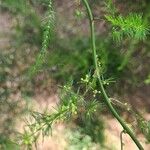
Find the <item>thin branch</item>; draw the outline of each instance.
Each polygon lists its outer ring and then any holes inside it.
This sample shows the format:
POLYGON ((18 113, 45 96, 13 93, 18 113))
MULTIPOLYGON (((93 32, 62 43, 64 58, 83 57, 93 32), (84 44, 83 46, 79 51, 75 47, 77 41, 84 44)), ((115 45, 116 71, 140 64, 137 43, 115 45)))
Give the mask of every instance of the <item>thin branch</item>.
POLYGON ((124 129, 122 132, 121 130, 120 137, 121 150, 123 150, 124 143, 123 142, 123 134, 125 133, 124 129))

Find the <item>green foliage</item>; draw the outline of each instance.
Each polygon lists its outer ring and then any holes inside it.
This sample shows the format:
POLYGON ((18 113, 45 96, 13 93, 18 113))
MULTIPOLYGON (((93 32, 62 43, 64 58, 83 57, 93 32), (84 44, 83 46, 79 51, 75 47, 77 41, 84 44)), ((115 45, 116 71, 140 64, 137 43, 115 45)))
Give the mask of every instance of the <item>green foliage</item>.
POLYGON ((144 80, 145 84, 150 84, 150 75, 149 74, 146 80, 145 78, 145 82, 144 80))
POLYGON ((112 0, 106 0, 105 4, 106 10, 108 14, 115 15, 117 12, 116 8, 112 0))
POLYGON ((143 117, 139 116, 135 117, 137 118, 138 125, 141 131, 145 137, 148 143, 150 143, 150 121, 146 121, 143 117))
POLYGON ((5 150, 13 150, 11 149, 19 150, 19 148, 18 144, 13 142, 8 139, 8 137, 4 137, 3 135, 0 135, 0 149, 5 150))
POLYGON ((73 37, 69 39, 61 39, 57 38, 56 43, 54 41, 54 43, 56 46, 48 53, 47 58, 46 64, 43 68, 43 70, 47 70, 50 71, 52 77, 62 82, 62 81, 64 82, 68 80, 69 77, 70 79, 70 75, 74 77, 74 80, 79 80, 87 71, 89 66, 90 68, 91 64, 91 54, 88 48, 89 44, 89 39, 85 37, 86 38, 79 38, 73 37), (86 50, 86 54, 85 52, 86 50), (61 58, 61 62, 60 60, 61 58))
MULTIPOLYGON (((26 145, 27 147, 31 147, 32 144, 35 143, 41 132, 43 136, 43 137, 48 135, 51 133, 53 124, 57 122, 64 121, 73 120, 78 117, 83 117, 83 119, 90 120, 94 118, 96 111, 100 106, 100 105, 98 102, 98 101, 92 99, 87 101, 88 100, 85 100, 86 95, 88 94, 89 88, 82 95, 80 89, 80 87, 75 93, 73 90, 72 84, 69 83, 62 88, 60 95, 60 103, 57 108, 55 108, 51 113, 48 111, 43 112, 45 113, 32 112, 33 121, 29 122, 28 121, 28 125, 23 134, 21 134, 21 137, 23 137, 21 143, 21 145, 26 145)), ((102 129, 101 132, 98 132, 99 137, 101 137, 104 135, 99 135, 99 133, 102 133, 102 129)), ((101 142, 101 139, 100 141, 97 142, 101 142)))
MULTIPOLYGON (((26 145, 30 149, 32 149, 32 144, 36 143, 38 136, 42 133, 43 137, 51 134, 53 124, 59 121, 65 121, 72 120, 82 127, 82 134, 80 131, 75 133, 75 140, 72 136, 69 149, 90 149, 94 141, 101 143, 104 139, 103 132, 104 127, 103 122, 98 116, 101 109, 101 105, 96 99, 101 99, 102 91, 97 89, 99 88, 95 68, 93 64, 93 58, 89 45, 90 41, 89 38, 83 36, 79 38, 69 37, 68 41, 60 38, 57 35, 55 43, 52 39, 54 36, 53 31, 55 27, 55 14, 52 5, 51 0, 45 0, 17 1, 7 0, 1 2, 1 6, 16 15, 17 14, 24 16, 23 22, 23 26, 17 25, 19 36, 25 39, 19 38, 22 42, 28 42, 31 37, 36 37, 29 41, 38 46, 41 42, 41 31, 44 30, 42 47, 37 57, 34 65, 30 68, 29 73, 33 78, 37 72, 42 69, 46 69, 48 73, 53 73, 57 78, 68 80, 69 76, 73 76, 76 82, 81 78, 80 84, 74 83, 76 88, 71 84, 64 86, 60 94, 60 103, 56 109, 50 112, 48 110, 43 113, 34 112, 32 113, 33 121, 29 122, 27 127, 24 132, 20 137, 22 145, 26 145), (40 17, 36 15, 33 7, 38 3, 44 3, 46 7, 47 16, 46 20, 48 20, 42 27, 40 24, 40 17), (48 43, 50 42, 57 45, 50 53, 48 49, 52 47, 48 43), (88 71, 89 73, 83 78, 82 78, 88 71)), ((97 53, 96 57, 102 82, 102 86, 106 86, 114 82, 114 78, 108 76, 118 77, 120 73, 119 71, 123 70, 124 66, 128 63, 129 59, 123 59, 124 57, 121 53, 121 48, 113 45, 111 39, 104 40, 105 36, 101 38, 96 36, 97 53)), ((112 24, 112 33, 115 40, 120 42, 125 37, 129 39, 141 40, 145 39, 148 34, 149 30, 143 19, 142 15, 132 14, 125 17, 121 15, 117 16, 117 11, 111 0, 108 0, 106 4, 107 12, 111 15, 106 15, 106 19, 112 24)), ((149 123, 141 121, 141 130, 149 141, 149 123)), ((84 18, 84 13, 80 9, 76 9, 75 16, 80 19, 84 18)), ((0 73, 0 81, 5 81, 6 76, 5 72, 0 73)), ((7 143, 0 139, 2 145, 7 145, 7 143)), ((2 91, 2 95, 8 92, 6 91, 2 91)), ((149 83, 149 78, 144 82, 149 83)))
POLYGON ((12 12, 15 13, 19 12, 24 13, 28 12, 27 11, 28 2, 25 0, 4 0, 6 1, 1 0, 0 3, 1 7, 5 9, 7 9, 12 12))
MULTIPOLYGON (((94 113, 92 112, 96 112, 98 104, 99 103, 95 100, 93 100, 87 104, 86 111, 87 109, 86 115, 88 118, 92 118, 92 116, 90 116, 94 113)), ((94 90, 95 93, 94 94, 96 93, 97 95, 97 91, 95 92, 94 90)), ((96 95, 94 95, 94 96, 95 96, 96 95)))
POLYGON ((67 138, 68 143, 67 150, 94 150, 99 148, 99 146, 94 143, 91 138, 91 137, 85 134, 84 133, 81 128, 76 128, 76 130, 70 131, 68 131, 66 136, 67 138))
POLYGON ((105 129, 104 125, 104 121, 101 117, 101 116, 99 117, 100 112, 99 112, 97 108, 97 112, 95 116, 90 119, 82 117, 82 120, 80 117, 80 119, 77 123, 82 129, 83 133, 90 136, 93 142, 94 141, 96 143, 100 143, 98 144, 103 145, 105 141, 104 132, 105 129))
POLYGON ((48 51, 47 51, 49 43, 52 37, 52 33, 54 28, 54 13, 52 5, 52 1, 50 0, 49 2, 48 9, 49 7, 48 12, 48 21, 45 26, 46 26, 44 30, 45 30, 44 32, 42 46, 41 51, 38 55, 36 59, 36 60, 35 64, 31 68, 29 72, 31 75, 31 76, 35 74, 41 67, 45 61, 46 60, 46 56, 48 51))
MULTIPOLYGON (((83 1, 87 10, 90 24, 91 32, 91 43, 94 56, 94 61, 95 67, 93 67, 95 73, 92 77, 92 81, 91 80, 90 82, 90 76, 87 75, 85 79, 81 79, 82 82, 86 84, 85 92, 84 92, 83 96, 80 96, 80 89, 75 93, 71 91, 73 91, 70 86, 64 86, 65 94, 63 92, 61 98, 62 100, 60 105, 56 111, 56 114, 55 112, 51 114, 50 115, 46 113, 47 114, 34 113, 33 116, 35 120, 35 123, 33 123, 28 126, 30 130, 31 134, 30 133, 28 134, 34 136, 34 133, 37 137, 38 132, 42 132, 44 136, 48 134, 53 126, 51 125, 59 120, 67 120, 77 115, 81 115, 80 109, 83 113, 83 117, 85 114, 85 118, 92 118, 91 115, 94 111, 95 112, 98 105, 97 101, 93 99, 88 101, 88 105, 85 104, 85 100, 84 99, 86 94, 91 90, 92 90, 94 94, 93 97, 96 97, 96 94, 103 94, 104 100, 110 110, 114 116, 117 119, 124 129, 126 133, 128 133, 132 139, 137 145, 140 149, 143 149, 141 145, 134 135, 132 131, 125 123, 121 117, 120 117, 115 109, 110 102, 110 100, 107 95, 103 86, 108 85, 110 81, 112 83, 111 78, 105 80, 101 78, 104 71, 103 70, 103 65, 102 67, 100 62, 99 64, 99 59, 96 50, 95 41, 94 24, 92 23, 93 19, 92 13, 88 3, 86 0, 83 1), (95 88, 94 90, 92 82, 93 81, 97 81, 97 79, 100 86, 101 91, 97 91, 95 88)), ((117 17, 119 18, 114 18, 110 16, 106 16, 107 20, 111 22, 114 27, 115 25, 115 30, 118 29, 117 33, 118 41, 122 38, 120 37, 126 36, 131 37, 137 39, 144 39, 146 35, 147 27, 146 29, 143 25, 141 20, 141 16, 132 14, 125 18, 125 19, 121 16, 117 17)), ((48 24, 48 30, 46 30, 46 34, 44 34, 43 40, 42 49, 44 49, 44 54, 48 47, 48 36, 50 28, 48 24)), ((40 54, 39 58, 37 60, 37 65, 34 66, 33 72, 37 70, 37 66, 42 65, 45 60, 45 57, 41 57, 44 56, 40 54)), ((30 141, 29 144, 30 146, 30 141)))
MULTIPOLYGON (((56 47, 53 48, 48 54, 46 58, 46 62, 41 70, 44 71, 50 72, 50 75, 56 79, 64 83, 66 81, 70 78, 70 75, 74 77, 74 81, 78 81, 83 76, 87 73, 87 69, 89 72, 93 71, 92 56, 92 55, 89 49, 89 45, 90 39, 86 37, 73 37, 64 41, 59 39, 59 43, 55 43, 56 47)), ((98 58, 100 63, 101 71, 102 74, 105 74, 106 78, 110 75, 113 77, 121 77, 122 72, 117 69, 120 65, 123 59, 122 55, 119 51, 120 47, 114 47, 111 40, 104 40, 99 36, 97 36, 96 45, 97 43, 98 54, 98 58)))
POLYGON ((24 134, 22 134, 19 138, 20 141, 19 141, 23 147, 24 145, 27 146, 27 149, 32 150, 32 146, 34 142, 35 144, 38 136, 32 136, 29 132, 28 133, 25 129, 24 134))
POLYGON ((1 1, 0 8, 1 6, 2 10, 6 10, 10 12, 10 14, 14 17, 15 15, 16 22, 16 26, 12 27, 18 32, 13 35, 13 39, 15 39, 13 42, 14 46, 18 47, 17 48, 22 46, 24 43, 33 44, 39 45, 41 42, 41 33, 42 29, 40 19, 40 15, 39 17, 36 13, 35 6, 38 6, 37 3, 34 5, 28 0, 16 0, 10 1, 12 0, 7 0, 5 1, 1 1))
POLYGON ((105 16, 107 20, 111 23, 113 28, 112 29, 112 34, 115 40, 119 42, 124 38, 122 37, 126 37, 131 38, 138 40, 142 40, 145 39, 147 34, 148 34, 149 30, 147 26, 143 21, 142 16, 138 14, 129 14, 128 16, 124 17, 120 15, 116 17, 111 15, 107 15, 105 16))
POLYGON ((81 10, 77 9, 76 11, 75 9, 75 16, 78 18, 76 19, 80 19, 83 18, 84 14, 81 10))

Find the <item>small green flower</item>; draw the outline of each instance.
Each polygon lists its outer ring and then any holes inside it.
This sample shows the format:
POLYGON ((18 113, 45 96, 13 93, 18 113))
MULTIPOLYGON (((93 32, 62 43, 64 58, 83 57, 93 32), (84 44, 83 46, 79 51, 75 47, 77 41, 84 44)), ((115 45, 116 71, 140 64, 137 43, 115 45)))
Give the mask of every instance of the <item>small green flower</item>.
POLYGON ((76 9, 75 12, 75 16, 79 19, 81 19, 84 15, 83 11, 82 11, 78 9, 76 9))

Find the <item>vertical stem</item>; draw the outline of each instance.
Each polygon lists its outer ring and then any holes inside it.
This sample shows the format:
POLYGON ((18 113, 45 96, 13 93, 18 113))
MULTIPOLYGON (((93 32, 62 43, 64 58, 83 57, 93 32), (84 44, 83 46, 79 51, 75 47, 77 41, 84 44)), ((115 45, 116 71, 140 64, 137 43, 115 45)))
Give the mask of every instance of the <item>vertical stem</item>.
POLYGON ((91 9, 88 2, 86 1, 88 0, 82 0, 84 5, 85 5, 87 13, 88 13, 88 17, 90 24, 91 41, 91 43, 93 54, 94 61, 96 72, 97 77, 99 82, 100 88, 104 98, 104 101, 108 108, 112 114, 118 121, 122 126, 124 130, 132 139, 140 150, 144 150, 144 149, 134 134, 131 130, 126 124, 125 122, 119 115, 111 103, 110 99, 108 97, 103 85, 100 75, 100 73, 97 60, 97 56, 95 40, 95 34, 94 19, 91 9))
POLYGON ((125 130, 121 131, 120 136, 120 138, 121 150, 123 150, 124 143, 123 142, 123 135, 124 131, 125 130))

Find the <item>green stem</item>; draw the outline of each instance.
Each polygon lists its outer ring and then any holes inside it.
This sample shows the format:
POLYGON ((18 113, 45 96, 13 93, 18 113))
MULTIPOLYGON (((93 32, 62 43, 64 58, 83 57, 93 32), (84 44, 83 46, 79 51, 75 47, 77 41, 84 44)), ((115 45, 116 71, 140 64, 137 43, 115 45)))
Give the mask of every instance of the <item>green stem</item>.
POLYGON ((124 143, 123 142, 123 137, 124 131, 125 130, 121 131, 120 136, 120 138, 121 150, 123 150, 124 143))
POLYGON ((134 134, 131 130, 126 124, 125 122, 119 115, 111 103, 110 99, 108 97, 103 85, 100 75, 100 73, 97 60, 97 54, 96 50, 95 35, 94 18, 90 7, 88 2, 86 1, 88 0, 82 0, 85 6, 87 11, 90 24, 91 40, 91 44, 93 53, 94 61, 96 72, 96 73, 99 83, 101 91, 104 97, 104 101, 114 117, 115 117, 122 126, 125 131, 132 139, 140 150, 144 150, 144 149, 134 134))

